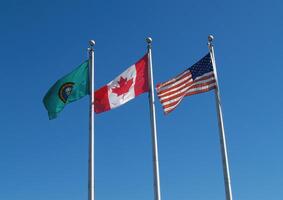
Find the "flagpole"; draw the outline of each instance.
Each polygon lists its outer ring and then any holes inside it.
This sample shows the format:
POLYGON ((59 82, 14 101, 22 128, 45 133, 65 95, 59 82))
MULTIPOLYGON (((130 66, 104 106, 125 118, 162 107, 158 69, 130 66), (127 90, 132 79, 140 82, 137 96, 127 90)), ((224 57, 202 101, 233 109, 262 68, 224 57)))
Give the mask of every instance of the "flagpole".
POLYGON ((213 39, 214 39, 212 35, 208 35, 208 46, 210 53, 211 58, 214 71, 214 74, 216 81, 217 86, 215 90, 216 105, 218 120, 219 131, 222 160, 224 179, 226 196, 226 200, 232 200, 232 193, 230 176, 228 158, 226 143, 224 127, 223 120, 222 112, 220 95, 217 74, 216 64, 215 60, 213 42, 212 44, 213 39))
POLYGON ((90 97, 89 104, 89 164, 88 169, 89 167, 88 174, 88 200, 93 200, 95 199, 94 190, 94 49, 95 41, 90 39, 89 43, 90 47, 88 48, 89 52, 89 92, 90 90, 89 99, 90 97))
POLYGON ((158 154, 157 136, 156 125, 155 105, 154 102, 154 88, 153 79, 152 60, 151 50, 152 46, 152 40, 149 36, 148 38, 146 38, 148 54, 148 69, 149 77, 148 81, 149 89, 149 96, 150 116, 151 123, 152 143, 153 163, 154 184, 154 199, 157 200, 161 200, 160 187, 159 167, 158 154))

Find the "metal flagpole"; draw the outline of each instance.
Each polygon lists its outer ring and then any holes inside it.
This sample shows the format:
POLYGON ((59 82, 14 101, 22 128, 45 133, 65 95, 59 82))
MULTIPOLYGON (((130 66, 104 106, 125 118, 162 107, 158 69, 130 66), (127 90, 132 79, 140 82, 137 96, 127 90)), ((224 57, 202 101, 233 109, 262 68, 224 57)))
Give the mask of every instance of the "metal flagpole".
POLYGON ((95 41, 90 39, 89 43, 90 47, 88 48, 89 52, 89 93, 90 91, 89 97, 90 99, 89 104, 89 163, 88 182, 88 198, 89 200, 93 200, 95 199, 94 192, 94 49, 95 41))
POLYGON ((154 182, 154 199, 157 200, 161 200, 160 187, 159 167, 158 154, 157 136, 156 125, 155 107, 154 102, 154 92, 153 77, 152 64, 151 47, 152 39, 149 37, 145 39, 148 44, 147 48, 148 50, 148 73, 149 81, 148 79, 149 87, 149 98, 150 114, 151 126, 152 138, 153 164, 154 182))
POLYGON ((226 196, 226 200, 232 200, 232 193, 230 175, 229 169, 228 158, 226 143, 224 127, 223 120, 221 105, 221 101, 220 97, 219 86, 218 82, 216 65, 214 53, 214 49, 212 41, 214 39, 212 35, 208 35, 208 46, 210 53, 211 58, 214 71, 214 74, 216 81, 217 86, 215 90, 216 105, 217 111, 218 121, 220 140, 222 159, 223 169, 225 188, 226 196))

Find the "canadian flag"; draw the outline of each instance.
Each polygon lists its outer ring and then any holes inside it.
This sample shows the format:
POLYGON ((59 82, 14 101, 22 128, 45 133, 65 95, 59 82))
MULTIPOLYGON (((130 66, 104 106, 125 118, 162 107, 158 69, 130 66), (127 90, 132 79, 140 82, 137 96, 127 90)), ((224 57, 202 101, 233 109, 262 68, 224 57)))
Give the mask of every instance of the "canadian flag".
POLYGON ((104 112, 117 107, 129 101, 139 95, 149 90, 148 83, 148 54, 141 58, 138 62, 131 66, 129 68, 106 85, 95 91, 94 98, 94 109, 96 113, 104 112))

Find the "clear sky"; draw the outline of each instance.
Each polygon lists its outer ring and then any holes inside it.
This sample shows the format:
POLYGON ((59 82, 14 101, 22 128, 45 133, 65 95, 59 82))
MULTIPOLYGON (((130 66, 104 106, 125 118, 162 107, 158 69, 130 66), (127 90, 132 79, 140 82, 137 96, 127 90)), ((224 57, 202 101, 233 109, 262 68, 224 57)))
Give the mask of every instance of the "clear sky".
MULTIPOLYGON (((283 195, 283 145, 283 112, 282 108, 283 42, 283 2, 278 0, 266 1, 210 1, 206 0, 192 1, 184 0, 168 1, 154 0, 135 1, 83 0, 78 1, 70 0, 53 1, 47 0, 10 0, 0 2, 0 97, 0 200, 24 199, 29 200, 78 200, 87 199, 88 140, 88 97, 67 106, 56 120, 49 121, 46 111, 42 103, 43 96, 54 82, 87 59, 88 40, 92 39, 96 40, 95 53, 95 84, 97 88, 107 83, 144 55, 146 51, 145 38, 150 35, 153 39, 153 63, 155 83, 164 81, 183 71, 207 53, 207 36, 212 33, 215 37, 215 52, 218 69, 229 156, 234 200, 281 200, 283 195)), ((159 155, 162 199, 195 200, 224 200, 225 198, 214 93, 208 93, 187 97, 174 112, 164 117, 159 101, 156 102, 159 155)), ((138 200, 153 199, 152 162, 148 98, 145 93, 134 100, 114 110, 95 116, 95 158, 96 196, 98 200, 138 200)))

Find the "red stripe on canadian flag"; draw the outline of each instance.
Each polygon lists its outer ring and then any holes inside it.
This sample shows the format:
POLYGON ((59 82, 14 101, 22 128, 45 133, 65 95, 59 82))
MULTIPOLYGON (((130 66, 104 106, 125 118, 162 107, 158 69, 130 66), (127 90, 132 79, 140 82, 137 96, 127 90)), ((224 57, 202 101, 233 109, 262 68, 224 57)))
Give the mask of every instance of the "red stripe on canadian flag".
POLYGON ((95 112, 98 113, 104 112, 120 106, 141 94, 149 91, 148 82, 148 56, 147 54, 141 58, 138 62, 131 66, 129 68, 106 85, 95 91, 94 95, 95 103, 95 112))

